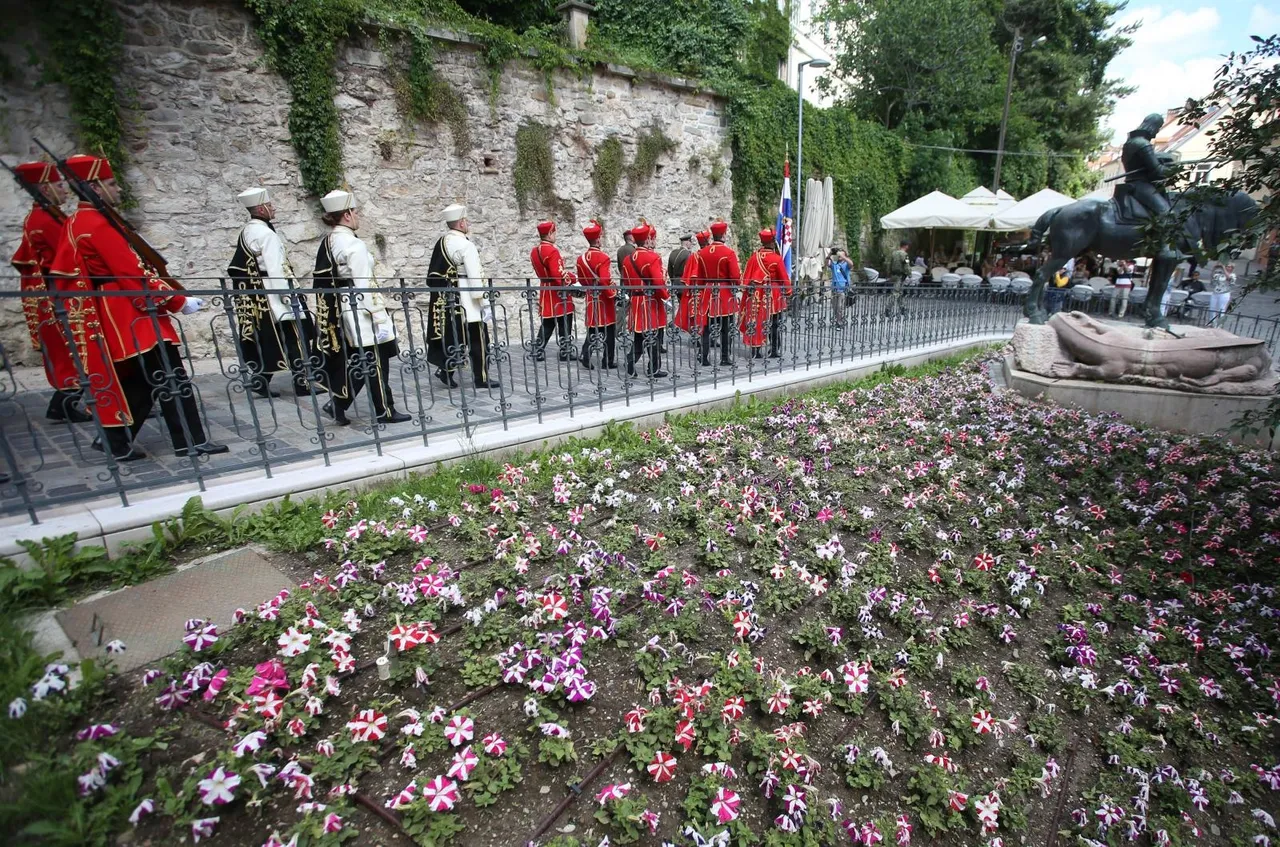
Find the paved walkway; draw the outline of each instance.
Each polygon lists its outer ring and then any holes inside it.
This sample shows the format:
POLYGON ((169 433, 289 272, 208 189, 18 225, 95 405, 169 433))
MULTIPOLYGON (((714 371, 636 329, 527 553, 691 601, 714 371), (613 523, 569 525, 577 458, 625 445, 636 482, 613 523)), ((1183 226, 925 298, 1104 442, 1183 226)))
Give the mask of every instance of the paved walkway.
POLYGON ((590 371, 576 362, 532 362, 525 348, 500 351, 501 389, 476 389, 468 374, 457 389, 444 386, 417 353, 402 356, 392 382, 398 408, 414 418, 405 424, 373 426, 367 391, 358 398, 350 427, 338 427, 320 410, 326 398, 294 397, 285 374, 275 378, 285 395, 268 401, 245 393, 237 376, 228 376, 216 361, 196 362, 193 377, 211 440, 231 446, 229 454, 195 459, 176 457, 158 413, 145 423, 138 442, 150 458, 109 468, 106 456, 90 447, 97 431, 93 424, 54 424, 43 417, 49 393, 42 374, 31 369, 0 376, 14 379, 10 392, 0 390, 0 469, 6 465, 2 448, 9 448, 26 480, 25 491, 14 485, 0 486, 0 515, 17 515, 106 496, 128 499, 131 494, 191 481, 193 494, 212 477, 254 469, 274 472, 291 463, 316 458, 335 459, 362 451, 376 453, 393 444, 429 444, 433 437, 487 424, 510 424, 646 403, 658 397, 689 396, 691 403, 700 389, 743 384, 784 371, 800 372, 873 354, 907 349, 1014 325, 1018 310, 1010 304, 924 302, 899 320, 853 310, 842 327, 826 320, 799 321, 785 334, 781 359, 753 359, 735 343, 732 367, 720 367, 714 348, 711 368, 698 365, 696 345, 682 332, 671 336, 663 363, 670 375, 660 380, 627 379, 624 369, 590 371))

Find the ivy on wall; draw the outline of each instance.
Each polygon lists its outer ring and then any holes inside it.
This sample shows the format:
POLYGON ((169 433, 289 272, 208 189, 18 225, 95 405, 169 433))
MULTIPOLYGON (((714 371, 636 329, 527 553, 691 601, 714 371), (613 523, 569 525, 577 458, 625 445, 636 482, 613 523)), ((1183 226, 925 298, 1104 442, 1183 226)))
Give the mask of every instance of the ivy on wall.
POLYGON ((112 70, 119 67, 123 49, 123 29, 114 7, 108 0, 47 0, 39 16, 45 48, 40 57, 45 79, 63 85, 67 90, 77 138, 82 150, 104 156, 110 160, 118 180, 122 181, 128 158, 124 142, 124 127, 120 112, 120 104, 112 70))
POLYGON ((596 158, 592 173, 593 188, 596 197, 605 209, 609 207, 616 196, 619 183, 625 167, 623 145, 617 137, 611 135, 599 144, 596 151, 596 158))
POLYGON ((655 173, 660 158, 676 149, 676 143, 664 133, 660 127, 655 125, 638 135, 635 159, 627 170, 629 186, 634 190, 648 183, 655 173))
POLYGON ((298 155, 303 184, 308 192, 321 196, 342 183, 342 160, 338 111, 334 103, 336 80, 334 66, 339 42, 363 16, 364 4, 359 0, 243 0, 255 17, 258 34, 264 44, 270 63, 288 85, 292 97, 288 121, 291 140, 298 155))
POLYGON ((551 211, 554 217, 572 222, 575 216, 572 204, 555 196, 554 161, 552 150, 553 130, 545 125, 532 120, 523 122, 517 130, 515 138, 516 158, 513 170, 514 185, 518 209, 522 215, 536 207, 551 211))
POLYGON ((422 27, 415 27, 408 30, 409 51, 407 67, 396 75, 396 89, 401 111, 412 118, 431 124, 443 121, 449 126, 455 155, 465 157, 471 149, 471 136, 469 119, 464 102, 452 85, 441 76, 434 67, 432 43, 422 27))

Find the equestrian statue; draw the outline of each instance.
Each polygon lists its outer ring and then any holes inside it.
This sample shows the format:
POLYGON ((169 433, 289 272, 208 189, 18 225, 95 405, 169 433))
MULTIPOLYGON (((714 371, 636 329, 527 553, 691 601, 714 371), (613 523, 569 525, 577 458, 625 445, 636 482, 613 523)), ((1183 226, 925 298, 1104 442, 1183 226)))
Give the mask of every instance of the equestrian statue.
MULTIPOLYGON (((1049 317, 1041 301, 1046 283, 1072 258, 1089 251, 1111 259, 1136 258, 1147 253, 1143 230, 1154 221, 1175 211, 1183 198, 1178 192, 1168 196, 1161 186, 1172 162, 1156 152, 1152 140, 1165 120, 1158 114, 1151 114, 1130 134, 1121 151, 1125 182, 1118 186, 1111 200, 1085 199, 1045 212, 1034 225, 1029 245, 1032 250, 1047 241, 1051 257, 1038 271, 1023 311, 1032 324, 1044 324, 1049 317)), ((1146 327, 1169 330, 1169 322, 1161 312, 1161 304, 1174 268, 1183 257, 1216 250, 1229 234, 1246 228, 1259 210, 1254 200, 1242 191, 1196 206, 1188 217, 1176 244, 1163 245, 1153 258, 1149 289, 1145 304, 1146 327)))

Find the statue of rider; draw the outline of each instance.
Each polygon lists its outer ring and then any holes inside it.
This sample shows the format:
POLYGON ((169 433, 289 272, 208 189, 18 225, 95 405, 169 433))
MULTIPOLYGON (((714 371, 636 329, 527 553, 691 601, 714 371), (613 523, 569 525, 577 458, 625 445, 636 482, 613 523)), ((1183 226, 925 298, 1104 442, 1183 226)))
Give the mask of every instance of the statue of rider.
POLYGON ((1165 166, 1154 147, 1153 139, 1165 122, 1163 116, 1156 112, 1147 116, 1138 128, 1130 132, 1122 147, 1121 160, 1126 176, 1125 180, 1131 192, 1154 218, 1170 212, 1171 205, 1161 185, 1165 177, 1165 166))

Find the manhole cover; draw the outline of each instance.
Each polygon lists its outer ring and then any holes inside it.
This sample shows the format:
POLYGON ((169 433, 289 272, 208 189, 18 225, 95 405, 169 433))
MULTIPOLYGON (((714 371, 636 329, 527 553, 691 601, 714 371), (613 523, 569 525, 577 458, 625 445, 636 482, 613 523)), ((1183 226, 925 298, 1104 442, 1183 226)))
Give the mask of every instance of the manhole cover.
POLYGON ((294 583, 259 554, 249 548, 239 548, 215 556, 186 569, 137 586, 133 586, 58 613, 58 621, 83 658, 106 656, 105 644, 117 639, 127 646, 125 654, 112 657, 120 671, 134 670, 179 650, 186 620, 193 618, 209 619, 223 627, 230 625, 235 608, 250 609, 294 583))

